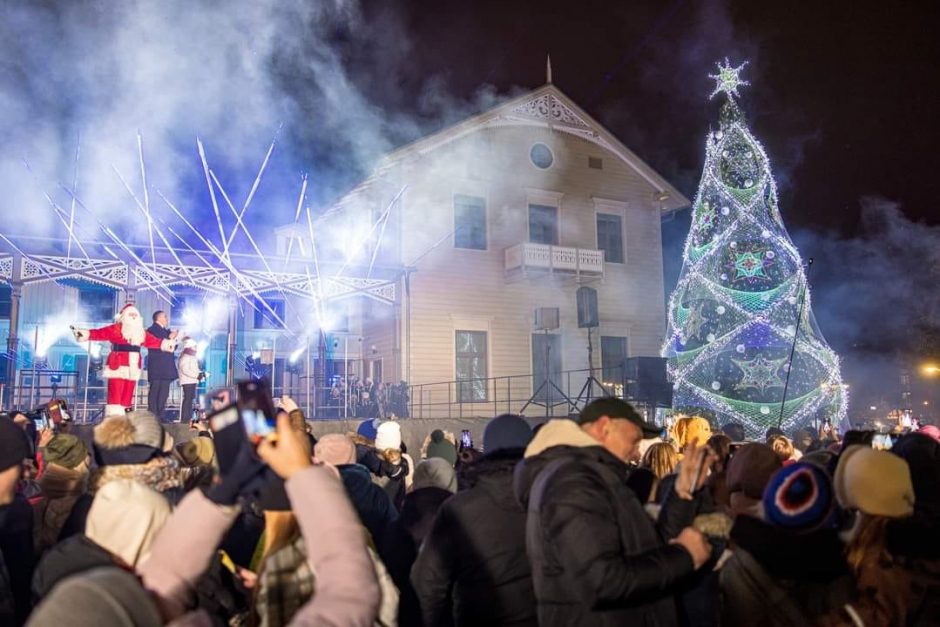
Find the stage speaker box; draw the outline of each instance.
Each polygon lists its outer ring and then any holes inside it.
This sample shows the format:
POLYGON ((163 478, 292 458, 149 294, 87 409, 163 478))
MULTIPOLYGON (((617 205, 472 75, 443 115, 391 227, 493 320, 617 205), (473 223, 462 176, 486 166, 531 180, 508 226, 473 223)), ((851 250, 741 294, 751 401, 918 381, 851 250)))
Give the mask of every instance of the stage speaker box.
POLYGON ((554 308, 549 307, 545 308, 537 308, 534 312, 534 328, 538 331, 544 331, 558 329, 560 325, 559 308, 554 308))
POLYGON ((599 326, 598 302, 597 290, 586 286, 579 287, 576 292, 577 302, 578 328, 595 328, 599 326))
POLYGON ((666 359, 657 357, 633 357, 624 359, 625 396, 629 400, 661 407, 671 407, 672 401, 673 386, 668 380, 666 368, 666 359))

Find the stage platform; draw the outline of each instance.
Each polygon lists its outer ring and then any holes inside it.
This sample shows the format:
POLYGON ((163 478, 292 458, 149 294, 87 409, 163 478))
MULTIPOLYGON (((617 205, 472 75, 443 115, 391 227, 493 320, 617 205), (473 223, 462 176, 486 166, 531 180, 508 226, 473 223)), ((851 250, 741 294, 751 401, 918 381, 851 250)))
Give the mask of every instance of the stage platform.
MULTIPOLYGON (((401 425, 402 439, 409 453, 417 461, 423 441, 433 430, 438 429, 452 432, 459 439, 461 431, 465 429, 470 431, 475 447, 482 447, 483 431, 491 417, 467 417, 463 418, 403 418, 396 421, 401 425)), ((336 419, 308 421, 313 434, 318 437, 328 433, 340 433, 355 432, 363 419, 336 419)), ((177 443, 188 440, 195 436, 196 432, 190 429, 188 424, 174 423, 164 423, 164 426, 177 443)), ((80 437, 90 446, 92 441, 93 424, 78 424, 71 427, 71 432, 80 437)), ((545 416, 525 418, 533 426, 546 421, 545 416)))

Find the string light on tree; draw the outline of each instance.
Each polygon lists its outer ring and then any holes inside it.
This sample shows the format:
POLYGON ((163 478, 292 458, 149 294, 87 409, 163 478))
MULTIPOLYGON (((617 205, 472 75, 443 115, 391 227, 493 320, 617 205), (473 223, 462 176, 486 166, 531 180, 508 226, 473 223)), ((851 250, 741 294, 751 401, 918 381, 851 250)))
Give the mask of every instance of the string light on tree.
POLYGON ((705 165, 693 209, 692 223, 684 248, 683 266, 677 286, 670 299, 668 335, 662 349, 675 383, 674 410, 684 413, 701 413, 721 422, 732 421, 743 423, 750 437, 762 436, 767 427, 780 423, 785 430, 803 426, 816 419, 829 418, 836 422, 845 416, 847 397, 840 375, 838 358, 826 343, 814 320, 803 261, 784 227, 777 203, 776 188, 765 151, 750 131, 736 100, 739 88, 750 84, 740 77, 746 63, 733 67, 726 58, 712 78, 717 83, 711 97, 724 93, 726 100, 720 109, 719 128, 707 136, 705 165), (789 374, 789 382, 784 402, 784 388, 789 374))

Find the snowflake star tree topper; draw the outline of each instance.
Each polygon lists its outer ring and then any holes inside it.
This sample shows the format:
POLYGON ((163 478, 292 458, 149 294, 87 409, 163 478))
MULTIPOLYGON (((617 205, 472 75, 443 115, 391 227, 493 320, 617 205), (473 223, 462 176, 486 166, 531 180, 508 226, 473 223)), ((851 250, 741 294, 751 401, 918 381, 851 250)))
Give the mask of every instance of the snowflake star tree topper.
POLYGON ((740 78, 740 73, 749 62, 745 61, 735 68, 731 66, 728 59, 724 58, 724 64, 718 62, 718 74, 709 75, 710 78, 716 81, 716 85, 714 91, 710 94, 710 99, 723 92, 730 97, 738 97, 738 87, 749 85, 750 83, 740 78))

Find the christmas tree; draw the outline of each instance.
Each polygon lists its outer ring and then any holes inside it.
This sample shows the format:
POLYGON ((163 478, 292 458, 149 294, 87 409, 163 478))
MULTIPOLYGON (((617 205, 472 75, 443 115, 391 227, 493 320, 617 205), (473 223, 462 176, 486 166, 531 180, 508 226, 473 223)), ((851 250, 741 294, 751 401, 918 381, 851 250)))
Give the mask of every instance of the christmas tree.
POLYGON ((785 229, 777 202, 776 188, 766 154, 749 129, 736 100, 739 87, 749 84, 739 77, 744 65, 732 67, 726 62, 719 65, 713 97, 723 93, 726 100, 721 108, 719 129, 710 133, 706 142, 706 158, 684 250, 683 268, 669 304, 668 334, 662 350, 674 383, 674 411, 704 415, 721 424, 732 421, 743 423, 750 437, 762 437, 768 427, 780 425, 786 431, 828 418, 838 425, 846 411, 846 390, 841 381, 838 358, 826 343, 813 317, 804 263, 785 229))

